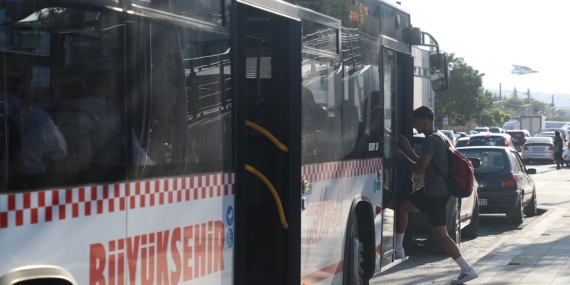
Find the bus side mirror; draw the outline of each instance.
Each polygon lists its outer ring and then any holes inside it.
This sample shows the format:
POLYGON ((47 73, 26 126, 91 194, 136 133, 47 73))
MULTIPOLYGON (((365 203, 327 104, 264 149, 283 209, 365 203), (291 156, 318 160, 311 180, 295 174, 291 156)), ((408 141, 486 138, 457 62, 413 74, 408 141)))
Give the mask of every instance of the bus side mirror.
POLYGON ((430 55, 429 62, 430 60, 430 75, 432 90, 437 91, 443 91, 448 89, 448 67, 446 55, 437 53, 437 54, 430 55))

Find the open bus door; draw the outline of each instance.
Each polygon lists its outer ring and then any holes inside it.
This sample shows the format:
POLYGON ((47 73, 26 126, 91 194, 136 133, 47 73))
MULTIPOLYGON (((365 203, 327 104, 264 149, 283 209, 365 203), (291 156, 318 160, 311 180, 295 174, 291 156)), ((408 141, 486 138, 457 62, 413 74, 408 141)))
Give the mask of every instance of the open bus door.
MULTIPOLYGON (((385 139, 384 149, 385 159, 383 170, 384 197, 388 199, 387 204, 396 201, 403 201, 410 195, 412 191, 395 191, 403 188, 396 186, 400 181, 402 175, 399 171, 396 159, 392 159, 395 155, 397 147, 397 135, 401 134, 410 138, 413 129, 411 115, 413 108, 413 58, 409 54, 386 48, 382 48, 382 72, 380 76, 383 83, 385 113, 384 117, 385 139)), ((396 225, 398 220, 396 211, 386 208, 383 210, 382 235, 381 270, 386 270, 404 259, 395 259, 395 243, 396 225)), ((412 250, 411 229, 408 225, 405 235, 404 248, 408 256, 412 250)))
POLYGON ((234 109, 236 113, 236 136, 237 174, 236 181, 238 190, 236 194, 235 284, 300 284, 300 210, 301 196, 300 127, 301 89, 300 79, 301 25, 300 21, 243 4, 237 2, 234 22, 234 75, 235 97, 239 107, 234 109), (277 195, 282 206, 281 214, 279 209, 277 195))

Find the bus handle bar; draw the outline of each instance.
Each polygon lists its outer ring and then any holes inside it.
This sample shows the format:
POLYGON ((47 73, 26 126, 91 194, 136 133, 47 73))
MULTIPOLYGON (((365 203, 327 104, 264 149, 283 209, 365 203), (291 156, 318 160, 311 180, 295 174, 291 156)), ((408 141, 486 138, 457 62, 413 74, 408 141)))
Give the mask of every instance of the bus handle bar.
POLYGON ((278 148, 284 152, 288 152, 288 147, 283 144, 267 130, 257 124, 250 121, 246 120, 246 126, 247 126, 263 134, 264 135, 275 144, 278 148))
POLYGON ((286 220, 281 201, 274 187, 268 179, 260 172, 251 166, 246 164, 245 169, 253 174, 263 181, 264 183, 269 189, 272 194, 278 209, 280 219, 281 223, 282 224, 284 229, 288 229, 288 224, 286 220))

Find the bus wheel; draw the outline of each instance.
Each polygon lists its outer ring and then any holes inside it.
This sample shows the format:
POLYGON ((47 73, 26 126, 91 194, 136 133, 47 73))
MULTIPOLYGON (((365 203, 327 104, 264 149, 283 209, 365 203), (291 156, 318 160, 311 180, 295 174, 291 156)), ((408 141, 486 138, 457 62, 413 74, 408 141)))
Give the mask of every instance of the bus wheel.
POLYGON ((360 241, 358 233, 358 226, 356 216, 355 214, 352 214, 348 224, 347 231, 347 237, 345 246, 344 271, 343 275, 345 276, 344 280, 344 284, 349 285, 364 285, 368 284, 364 282, 363 275, 364 272, 361 265, 364 261, 363 254, 362 256, 364 244, 360 241))

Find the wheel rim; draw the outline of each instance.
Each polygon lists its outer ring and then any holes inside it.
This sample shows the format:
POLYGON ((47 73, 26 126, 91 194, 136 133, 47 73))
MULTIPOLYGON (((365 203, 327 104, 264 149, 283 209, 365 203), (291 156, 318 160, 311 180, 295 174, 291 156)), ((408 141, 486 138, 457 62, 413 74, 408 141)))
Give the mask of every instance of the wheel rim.
POLYGON ((352 277, 357 283, 355 284, 359 285, 363 284, 363 279, 362 277, 364 273, 361 266, 361 263, 364 262, 363 256, 362 254, 364 250, 363 247, 363 243, 359 240, 356 227, 355 225, 352 225, 352 235, 351 233, 352 239, 352 277))
POLYGON ((456 231, 456 243, 459 247, 461 241, 461 237, 460 220, 460 213, 458 210, 458 215, 457 215, 455 231, 456 231))
POLYGON ((523 197, 521 194, 520 199, 520 209, 521 219, 523 222, 525 217, 524 214, 523 199, 523 197))

